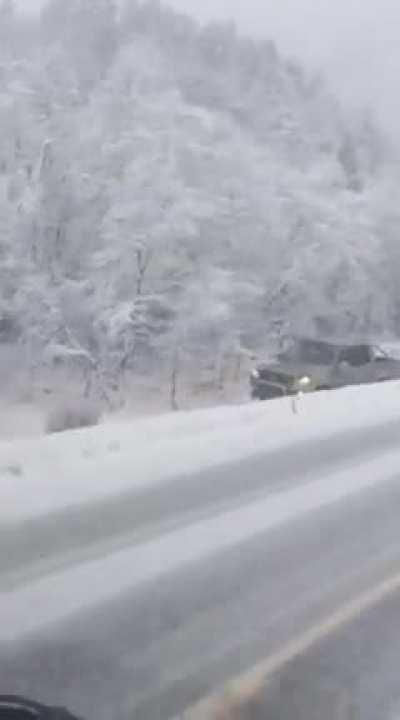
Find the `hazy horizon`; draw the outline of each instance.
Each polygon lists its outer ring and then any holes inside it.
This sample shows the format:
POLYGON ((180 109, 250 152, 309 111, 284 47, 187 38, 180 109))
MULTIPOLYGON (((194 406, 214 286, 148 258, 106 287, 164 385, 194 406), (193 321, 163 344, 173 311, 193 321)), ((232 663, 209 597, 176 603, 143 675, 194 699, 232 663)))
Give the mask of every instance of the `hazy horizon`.
MULTIPOLYGON (((334 4, 329 0, 281 0, 278 6, 273 0, 166 0, 173 6, 181 11, 196 15, 202 21, 217 19, 234 19, 240 31, 272 39, 283 53, 295 57, 308 68, 326 76, 332 87, 342 101, 348 104, 360 106, 367 105, 373 108, 387 129, 399 138, 397 118, 400 114, 399 102, 393 89, 400 73, 400 47, 398 43, 398 29, 400 25, 400 3, 396 0, 339 0, 334 4)), ((34 11, 44 4, 44 0, 18 0, 20 7, 34 11)))

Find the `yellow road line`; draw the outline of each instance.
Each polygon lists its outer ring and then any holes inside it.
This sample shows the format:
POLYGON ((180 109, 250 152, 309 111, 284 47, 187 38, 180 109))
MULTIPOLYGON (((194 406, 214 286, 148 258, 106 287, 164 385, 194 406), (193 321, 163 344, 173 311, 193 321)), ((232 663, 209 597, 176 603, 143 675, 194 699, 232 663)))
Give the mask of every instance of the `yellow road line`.
POLYGON ((230 707, 233 711, 245 707, 247 703, 261 692, 272 676, 279 672, 291 661, 304 654, 318 644, 330 637, 364 613, 378 606, 381 602, 400 589, 400 573, 390 577, 371 590, 365 592, 324 620, 288 644, 284 648, 258 664, 251 670, 229 683, 222 691, 195 705, 183 715, 183 720, 218 720, 223 717, 229 717, 229 713, 225 714, 230 707))

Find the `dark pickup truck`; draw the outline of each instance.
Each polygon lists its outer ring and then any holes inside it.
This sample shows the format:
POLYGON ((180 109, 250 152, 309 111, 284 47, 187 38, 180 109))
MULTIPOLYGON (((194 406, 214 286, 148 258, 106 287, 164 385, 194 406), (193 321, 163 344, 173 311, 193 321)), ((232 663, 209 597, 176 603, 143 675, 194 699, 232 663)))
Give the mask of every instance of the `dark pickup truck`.
POLYGON ((250 379, 252 398, 263 400, 301 393, 332 389, 352 385, 381 382, 400 378, 400 361, 386 353, 378 344, 368 343, 341 343, 305 338, 295 338, 286 350, 277 354, 275 362, 258 365, 252 372, 250 379))

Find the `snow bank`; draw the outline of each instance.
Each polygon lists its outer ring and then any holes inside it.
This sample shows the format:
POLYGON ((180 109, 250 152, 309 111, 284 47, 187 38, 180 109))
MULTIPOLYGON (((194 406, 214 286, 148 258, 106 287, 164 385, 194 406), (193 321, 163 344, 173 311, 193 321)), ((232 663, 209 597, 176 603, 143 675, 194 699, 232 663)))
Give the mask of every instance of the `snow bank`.
POLYGON ((182 475, 245 458, 256 453, 272 451, 284 446, 363 427, 378 425, 400 418, 400 382, 349 388, 338 391, 320 393, 299 398, 295 403, 289 398, 269 402, 168 415, 121 423, 111 422, 100 427, 27 441, 18 441, 0 444, 0 519, 3 524, 16 522, 121 493, 130 489, 139 489, 182 475))

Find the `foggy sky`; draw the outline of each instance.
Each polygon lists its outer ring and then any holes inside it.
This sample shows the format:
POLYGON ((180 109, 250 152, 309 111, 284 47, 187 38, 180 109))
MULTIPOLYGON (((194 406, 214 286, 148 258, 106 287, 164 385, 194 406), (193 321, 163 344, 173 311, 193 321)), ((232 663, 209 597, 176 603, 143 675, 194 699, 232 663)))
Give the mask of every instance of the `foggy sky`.
MULTIPOLYGON (((168 0, 178 9, 189 12, 204 20, 215 18, 234 18, 240 29, 250 33, 272 38, 285 53, 296 56, 314 70, 321 69, 328 77, 335 90, 346 103, 369 104, 373 106, 388 129, 400 138, 400 130, 397 126, 400 119, 400 101, 397 90, 398 79, 400 75, 400 0, 168 0)), ((31 9, 40 6, 43 0, 19 0, 21 6, 31 9)))
POLYGON ((214 16, 235 18, 240 28, 248 32, 264 36, 271 36, 285 53, 296 56, 313 69, 321 69, 328 77, 335 90, 345 102, 371 105, 389 130, 400 137, 400 101, 397 90, 400 73, 400 0, 173 0, 173 4, 183 10, 189 10, 205 20, 214 16))

